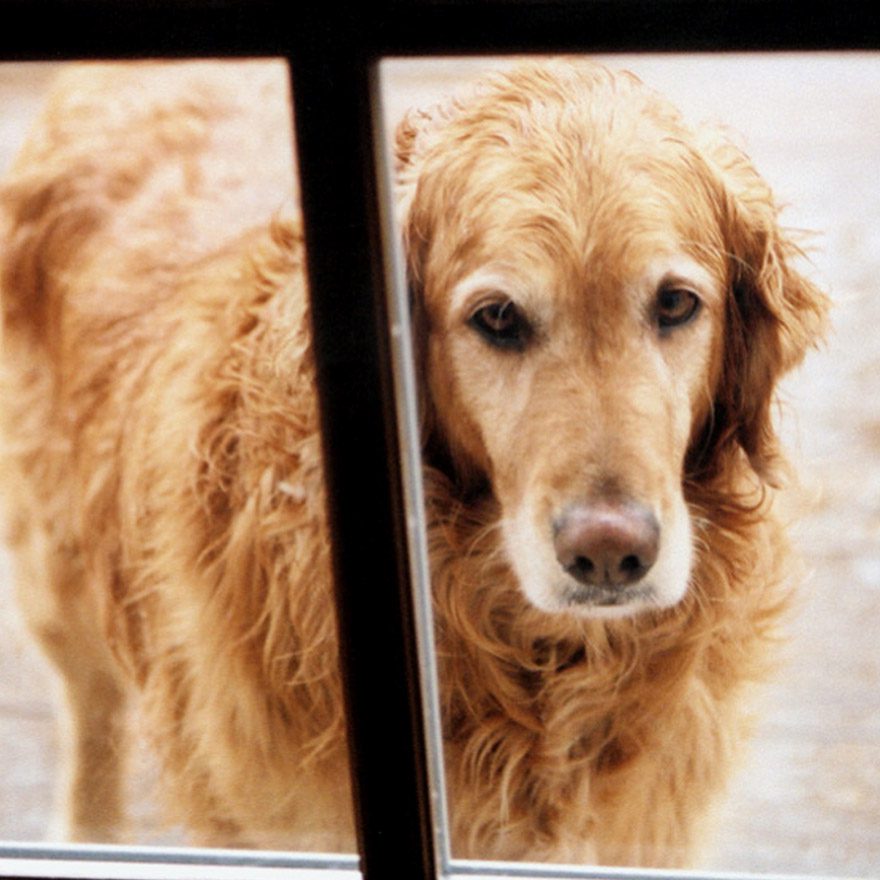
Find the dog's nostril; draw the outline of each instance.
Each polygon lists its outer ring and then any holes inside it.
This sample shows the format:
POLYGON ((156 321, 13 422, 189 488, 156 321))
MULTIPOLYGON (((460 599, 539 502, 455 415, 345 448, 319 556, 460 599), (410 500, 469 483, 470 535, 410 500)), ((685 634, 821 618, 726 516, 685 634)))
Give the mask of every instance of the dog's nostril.
POLYGON ((580 576, 585 577, 591 575, 595 568, 594 563, 590 559, 583 556, 578 556, 573 563, 572 567, 580 576))
POLYGON ((639 572, 645 566, 637 555, 628 555, 621 560, 620 565, 620 570, 623 572, 639 572))
POLYGON ((620 587, 634 582, 646 574, 656 560, 659 547, 659 525, 653 513, 645 506, 632 502, 580 504, 568 510, 557 525, 554 541, 557 558, 561 566, 575 579, 585 585, 620 587))

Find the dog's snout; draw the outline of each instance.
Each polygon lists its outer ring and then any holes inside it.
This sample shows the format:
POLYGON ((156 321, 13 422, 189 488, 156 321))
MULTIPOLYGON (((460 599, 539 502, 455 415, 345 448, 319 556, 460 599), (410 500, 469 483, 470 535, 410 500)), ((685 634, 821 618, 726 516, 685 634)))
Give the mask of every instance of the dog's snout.
POLYGON ((554 544, 557 558, 564 570, 581 584, 593 586, 620 587, 633 583, 645 575, 655 562, 658 554, 660 530, 656 517, 647 507, 633 502, 582 504, 569 509, 555 524, 554 544))

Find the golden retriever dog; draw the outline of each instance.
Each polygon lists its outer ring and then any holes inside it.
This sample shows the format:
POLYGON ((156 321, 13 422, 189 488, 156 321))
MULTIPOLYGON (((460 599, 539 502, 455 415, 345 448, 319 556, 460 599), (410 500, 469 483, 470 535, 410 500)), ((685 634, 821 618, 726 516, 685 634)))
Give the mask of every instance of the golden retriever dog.
MULTIPOLYGON (((791 585, 792 566, 773 506, 785 469, 771 417, 776 383, 820 336, 826 299, 797 269, 799 248, 780 228, 774 198, 745 155, 717 131, 689 128, 668 102, 632 77, 578 60, 530 61, 429 112, 409 114, 396 133, 397 200, 408 267, 422 387, 425 476, 454 855, 472 857, 673 866, 690 862, 744 733, 743 696, 764 670, 791 585)), ((126 709, 132 702, 159 756, 168 814, 207 844, 352 850, 354 841, 328 552, 302 238, 296 207, 286 70, 279 62, 83 66, 66 73, 2 190, 3 480, 21 600, 28 622, 64 681, 70 727, 65 821, 73 840, 116 840, 123 834, 126 709)))

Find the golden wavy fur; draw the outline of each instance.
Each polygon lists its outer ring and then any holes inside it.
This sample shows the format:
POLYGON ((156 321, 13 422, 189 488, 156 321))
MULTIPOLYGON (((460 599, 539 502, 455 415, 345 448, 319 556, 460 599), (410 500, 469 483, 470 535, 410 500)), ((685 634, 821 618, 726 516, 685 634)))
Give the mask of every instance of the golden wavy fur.
MULTIPOLYGON (((784 536, 771 511, 781 458, 770 415, 775 383, 818 337, 825 299, 792 265, 798 250, 779 228, 773 197, 744 155, 715 133, 689 130, 669 104, 630 76, 569 60, 528 64, 431 113, 410 115, 397 131, 398 184, 422 370, 429 527, 455 855, 671 865, 687 864, 742 736, 741 696, 762 670, 789 587, 784 536)), ((73 839, 113 839, 123 833, 124 711, 133 693, 159 756, 169 813, 207 843, 346 850, 354 847, 328 559, 301 236, 296 213, 284 67, 270 63, 76 67, 64 76, 32 138, 3 186, 2 250, 4 486, 22 606, 35 634, 64 677, 72 728, 66 822, 73 839)))

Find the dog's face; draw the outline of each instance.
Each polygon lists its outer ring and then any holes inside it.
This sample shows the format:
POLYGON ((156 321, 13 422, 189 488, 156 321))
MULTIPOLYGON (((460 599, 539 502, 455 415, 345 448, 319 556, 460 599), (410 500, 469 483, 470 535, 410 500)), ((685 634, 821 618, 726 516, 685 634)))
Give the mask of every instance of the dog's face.
POLYGON ((429 129, 427 148, 418 149, 413 128, 401 137, 419 159, 402 163, 410 269, 425 335, 423 369, 433 424, 463 480, 474 475, 488 481, 501 507, 504 550, 527 598, 542 610, 614 617, 674 605, 686 593, 693 564, 694 534, 684 489, 686 465, 697 447, 735 436, 747 455, 760 455, 748 447, 750 434, 767 432, 751 423, 765 417, 775 375, 797 358, 777 344, 761 364, 747 365, 746 347, 727 344, 730 333, 742 335, 745 311, 757 320, 755 346, 768 334, 768 295, 760 292, 758 267, 742 269, 749 262, 765 262, 769 245, 765 230, 740 218, 726 183, 712 170, 670 108, 638 86, 587 67, 586 71, 524 72, 429 129), (736 382, 757 374, 753 413, 735 414, 735 397, 721 387, 736 382))

